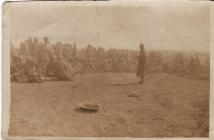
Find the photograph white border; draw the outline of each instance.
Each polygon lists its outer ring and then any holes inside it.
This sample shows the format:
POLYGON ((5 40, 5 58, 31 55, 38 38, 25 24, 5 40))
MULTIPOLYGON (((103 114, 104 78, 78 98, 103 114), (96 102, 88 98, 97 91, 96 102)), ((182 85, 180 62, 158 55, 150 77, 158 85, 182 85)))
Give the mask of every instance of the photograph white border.
MULTIPOLYGON (((2 135, 4 139, 13 140, 69 140, 80 140, 85 139, 94 140, 101 139, 106 140, 104 139, 119 140, 132 140, 130 139, 148 140, 152 139, 153 140, 166 139, 170 140, 174 139, 179 140, 191 140, 195 139, 202 140, 214 140, 214 87, 213 89, 214 81, 214 37, 213 39, 214 33, 214 2, 208 1, 183 1, 173 0, 173 2, 192 3, 192 4, 201 3, 209 5, 210 15, 210 113, 209 111, 210 116, 210 120, 209 138, 143 138, 121 137, 67 137, 18 137, 14 137, 8 136, 8 132, 10 116, 9 110, 10 108, 10 66, 9 68, 10 60, 10 35, 9 37, 10 29, 6 26, 10 24, 9 17, 9 10, 7 10, 10 6, 10 2, 5 2, 2 9, 3 12, 2 17, 3 30, 2 45, 3 43, 2 50, 2 87, 3 91, 2 96, 3 100, 2 101, 2 110, 3 114, 2 125, 2 135)), ((40 3, 44 5, 52 3, 58 4, 56 3, 62 3, 66 5, 79 6, 112 6, 131 5, 135 6, 144 5, 159 5, 170 1, 166 1, 160 0, 162 1, 154 0, 137 0, 133 1, 129 0, 116 0, 114 1, 66 1, 62 2, 58 1, 25 1, 29 3, 40 3)), ((17 4, 21 4, 23 2, 16 2, 17 4)))

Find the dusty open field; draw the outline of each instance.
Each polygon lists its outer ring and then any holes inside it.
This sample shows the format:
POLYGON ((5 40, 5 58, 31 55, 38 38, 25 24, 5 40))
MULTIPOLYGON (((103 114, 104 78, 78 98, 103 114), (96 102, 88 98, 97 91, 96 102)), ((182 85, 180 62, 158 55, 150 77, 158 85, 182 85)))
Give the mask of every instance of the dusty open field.
POLYGON ((9 135, 28 136, 92 136, 97 137, 101 136, 110 137, 204 137, 208 136, 209 126, 209 81, 185 79, 168 74, 161 73, 151 74, 147 75, 146 80, 144 85, 135 84, 138 80, 134 74, 126 74, 110 73, 106 74, 98 73, 96 74, 85 74, 76 76, 74 81, 51 81, 40 84, 32 83, 12 83, 11 94, 11 121, 9 131, 9 135), (101 105, 101 109, 96 113, 87 113, 76 110, 80 102, 93 102, 101 105), (130 97, 131 92, 140 97, 130 97))

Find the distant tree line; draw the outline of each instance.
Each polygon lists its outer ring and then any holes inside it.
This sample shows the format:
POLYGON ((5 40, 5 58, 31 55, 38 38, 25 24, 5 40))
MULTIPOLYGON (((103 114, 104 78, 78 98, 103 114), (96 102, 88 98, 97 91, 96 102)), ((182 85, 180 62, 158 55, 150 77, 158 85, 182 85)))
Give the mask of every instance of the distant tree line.
MULTIPOLYGON (((135 72, 137 65, 137 59, 138 51, 125 49, 118 49, 114 48, 106 49, 89 45, 84 48, 79 48, 74 44, 64 43, 59 41, 55 43, 51 43, 48 37, 44 37, 42 41, 40 41, 36 38, 29 38, 22 42, 20 44, 18 47, 14 47, 11 43, 11 63, 10 67, 11 79, 13 81, 26 82, 41 82, 45 80, 53 79, 60 80, 72 80, 74 75, 80 73, 107 72, 135 72)), ((192 54, 185 54, 181 52, 170 52, 166 53, 162 51, 146 51, 146 73, 157 72, 163 72, 176 74, 182 76, 187 76, 191 78, 196 78, 209 79, 209 56, 204 56, 198 53, 192 54)))

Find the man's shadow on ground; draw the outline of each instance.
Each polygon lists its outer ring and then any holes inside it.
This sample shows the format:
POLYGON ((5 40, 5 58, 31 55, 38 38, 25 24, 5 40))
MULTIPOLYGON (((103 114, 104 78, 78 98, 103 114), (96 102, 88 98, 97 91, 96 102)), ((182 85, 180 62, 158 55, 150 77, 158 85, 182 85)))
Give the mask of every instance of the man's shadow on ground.
POLYGON ((85 110, 78 108, 73 109, 78 113, 92 114, 96 113, 97 112, 99 111, 93 111, 85 110))
POLYGON ((115 83, 111 84, 107 84, 110 86, 131 86, 142 85, 139 83, 115 83))

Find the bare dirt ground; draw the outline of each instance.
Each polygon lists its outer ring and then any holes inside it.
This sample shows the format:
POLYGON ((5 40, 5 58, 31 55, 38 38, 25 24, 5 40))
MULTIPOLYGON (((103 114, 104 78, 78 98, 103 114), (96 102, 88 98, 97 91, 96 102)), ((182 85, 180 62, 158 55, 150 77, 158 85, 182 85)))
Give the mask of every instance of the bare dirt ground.
POLYGON ((125 73, 98 73, 96 74, 84 74, 76 76, 74 81, 50 81, 39 84, 33 83, 12 83, 11 87, 11 121, 9 131, 9 135, 14 136, 59 136, 106 137, 207 137, 209 129, 209 81, 201 80, 194 80, 186 79, 163 73, 148 74, 144 85, 135 84, 139 79, 135 77, 135 74, 125 73), (99 104, 101 108, 97 113, 87 113, 76 110, 80 102, 90 102, 99 104), (130 94, 139 95, 136 97, 129 96, 130 94))

